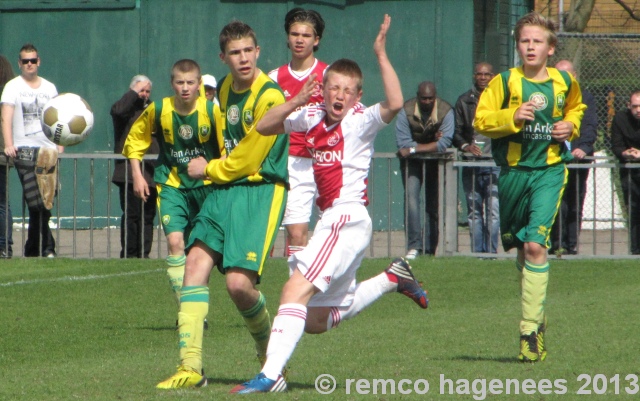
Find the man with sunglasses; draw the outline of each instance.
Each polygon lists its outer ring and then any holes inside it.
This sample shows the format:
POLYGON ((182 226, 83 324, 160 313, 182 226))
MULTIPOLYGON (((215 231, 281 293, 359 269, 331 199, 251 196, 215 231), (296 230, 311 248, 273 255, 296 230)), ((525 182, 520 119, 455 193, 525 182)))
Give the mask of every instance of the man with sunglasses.
POLYGON ((22 184, 25 198, 29 209, 29 228, 24 250, 24 257, 55 257, 55 242, 49 227, 51 213, 52 199, 43 199, 42 193, 54 193, 42 187, 55 188, 56 167, 58 151, 62 152, 63 148, 57 146, 46 137, 42 130, 40 116, 46 103, 58 94, 55 85, 38 75, 40 61, 37 50, 33 44, 27 43, 19 51, 19 67, 21 74, 7 83, 0 98, 1 108, 1 123, 5 146, 4 153, 15 160, 15 166, 22 184), (43 175, 40 180, 36 175, 43 175))

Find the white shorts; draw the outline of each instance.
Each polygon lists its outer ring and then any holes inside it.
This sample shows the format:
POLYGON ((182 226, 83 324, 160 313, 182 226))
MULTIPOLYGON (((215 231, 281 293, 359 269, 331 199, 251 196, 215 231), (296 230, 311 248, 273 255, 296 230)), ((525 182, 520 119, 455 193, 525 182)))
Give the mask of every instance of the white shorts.
POLYGON ((333 207, 325 211, 316 225, 313 235, 305 248, 291 256, 288 261, 290 270, 297 269, 320 291, 312 297, 308 306, 342 307, 351 305, 354 296, 356 284, 356 273, 361 263, 370 241, 372 230, 371 219, 364 205, 351 203, 333 207))
POLYGON ((288 193, 286 206, 282 224, 285 225, 303 223, 309 223, 312 212, 313 202, 316 195, 316 185, 314 179, 312 163, 312 159, 295 156, 288 156, 288 166, 290 189, 288 193))

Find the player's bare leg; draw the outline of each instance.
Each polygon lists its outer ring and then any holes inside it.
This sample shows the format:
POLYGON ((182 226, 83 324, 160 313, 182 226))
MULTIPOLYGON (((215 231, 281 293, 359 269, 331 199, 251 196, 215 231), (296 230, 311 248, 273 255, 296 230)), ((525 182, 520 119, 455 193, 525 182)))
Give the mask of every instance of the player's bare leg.
POLYGON ((294 224, 289 224, 285 226, 287 233, 287 257, 303 249, 307 245, 308 241, 308 223, 296 223, 294 224))

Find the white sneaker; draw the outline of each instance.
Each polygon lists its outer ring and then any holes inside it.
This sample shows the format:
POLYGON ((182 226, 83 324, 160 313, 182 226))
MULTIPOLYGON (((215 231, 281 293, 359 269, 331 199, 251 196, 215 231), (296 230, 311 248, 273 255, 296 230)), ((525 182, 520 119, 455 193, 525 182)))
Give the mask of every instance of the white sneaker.
POLYGON ((416 259, 419 255, 419 251, 416 249, 410 249, 407 253, 405 257, 405 259, 412 260, 416 259))

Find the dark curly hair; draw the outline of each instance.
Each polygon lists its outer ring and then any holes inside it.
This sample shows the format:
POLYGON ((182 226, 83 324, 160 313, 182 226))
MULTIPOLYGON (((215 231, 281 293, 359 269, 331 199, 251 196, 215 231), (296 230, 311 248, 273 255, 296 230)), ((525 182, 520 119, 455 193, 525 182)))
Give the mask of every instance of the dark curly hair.
MULTIPOLYGON (((321 40, 325 27, 325 23, 321 15, 316 10, 306 10, 298 7, 290 10, 285 16, 284 27, 286 33, 289 34, 291 26, 295 23, 308 23, 313 27, 315 35, 321 40)), ((313 51, 317 51, 319 46, 314 46, 313 51)))

